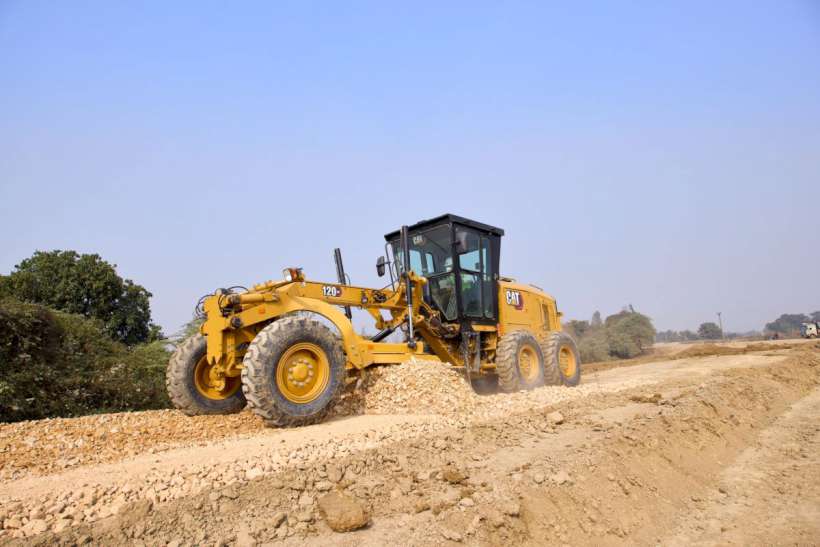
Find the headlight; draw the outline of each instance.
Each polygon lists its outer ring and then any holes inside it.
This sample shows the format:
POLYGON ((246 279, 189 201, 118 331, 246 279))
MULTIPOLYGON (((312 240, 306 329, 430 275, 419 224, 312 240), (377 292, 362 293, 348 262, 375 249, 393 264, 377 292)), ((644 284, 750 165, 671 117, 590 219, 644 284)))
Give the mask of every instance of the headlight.
POLYGON ((292 282, 293 281, 293 277, 292 270, 288 268, 287 268, 283 270, 283 274, 284 280, 288 282, 292 282))

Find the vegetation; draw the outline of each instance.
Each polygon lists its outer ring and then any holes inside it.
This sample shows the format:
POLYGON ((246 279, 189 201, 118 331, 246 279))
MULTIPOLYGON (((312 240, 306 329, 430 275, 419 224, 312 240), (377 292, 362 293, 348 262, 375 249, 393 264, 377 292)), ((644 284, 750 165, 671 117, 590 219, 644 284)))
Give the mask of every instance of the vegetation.
POLYGON ((689 330, 680 331, 666 330, 667 331, 658 332, 656 336, 656 342, 676 342, 695 341, 700 339, 697 333, 689 330))
POLYGON ((37 252, 17 265, 9 276, 0 276, 0 297, 11 297, 24 302, 42 304, 56 310, 79 315, 100 321, 103 330, 111 339, 130 345, 157 340, 162 337, 158 326, 151 322, 149 299, 152 295, 145 288, 119 276, 114 267, 96 254, 79 254, 74 251, 37 252))
POLYGON ((801 325, 805 322, 820 321, 820 311, 816 311, 809 315, 801 313, 795 314, 782 314, 779 318, 765 325, 765 330, 772 333, 776 333, 789 336, 795 336, 799 333, 801 325))
POLYGON ((699 338, 707 340, 715 340, 723 338, 723 333, 720 327, 716 323, 712 322, 705 322, 700 325, 698 330, 698 334, 699 338))
POLYGON ((630 358, 640 355, 653 344, 656 332, 649 317, 634 311, 631 307, 608 317, 602 322, 600 312, 595 313, 590 321, 581 321, 575 320, 567 322, 565 327, 577 340, 582 361, 591 362, 630 358))
POLYGON ((168 403, 164 386, 164 368, 169 356, 165 342, 156 342, 129 347, 108 337, 100 321, 53 310, 41 305, 21 302, 10 298, 0 299, 0 421, 12 421, 57 416, 70 416, 90 413, 167 407, 168 403))
POLYGON ((151 294, 145 288, 119 276, 114 266, 95 254, 80 254, 74 251, 37 252, 23 261, 8 275, 0 277, 0 422, 112 411, 120 411, 168 407, 168 401, 164 386, 164 373, 171 345, 151 320, 149 301, 151 294))

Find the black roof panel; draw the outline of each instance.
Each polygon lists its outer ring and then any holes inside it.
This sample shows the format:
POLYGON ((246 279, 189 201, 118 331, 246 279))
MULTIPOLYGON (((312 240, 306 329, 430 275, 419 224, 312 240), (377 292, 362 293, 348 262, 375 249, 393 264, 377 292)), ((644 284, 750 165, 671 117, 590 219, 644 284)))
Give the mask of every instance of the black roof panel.
MULTIPOLYGON (((475 221, 453 214, 445 214, 429 219, 420 221, 408 227, 410 231, 429 227, 446 222, 450 222, 467 226, 481 231, 488 232, 495 235, 504 236, 504 230, 493 226, 475 221)), ((400 236, 400 230, 396 230, 385 235, 385 240, 389 241, 400 236)))

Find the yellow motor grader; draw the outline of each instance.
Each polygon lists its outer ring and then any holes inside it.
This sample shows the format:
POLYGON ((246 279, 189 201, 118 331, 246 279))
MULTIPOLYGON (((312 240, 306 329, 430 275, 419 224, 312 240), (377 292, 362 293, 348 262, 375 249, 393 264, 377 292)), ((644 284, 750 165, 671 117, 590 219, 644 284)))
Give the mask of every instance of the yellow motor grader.
POLYGON ((386 234, 385 256, 379 257, 376 267, 380 277, 389 272, 390 284, 380 289, 357 287, 348 283, 338 248, 335 252, 337 283, 309 281, 300 267, 285 269, 282 280, 265 282, 248 288, 220 289, 202 299, 196 309, 204 320, 198 333, 180 344, 169 362, 166 379, 169 396, 175 407, 190 415, 234 413, 248 406, 270 426, 300 426, 321 421, 339 397, 349 372, 380 364, 399 364, 413 357, 446 362, 463 371, 468 381, 496 377, 500 390, 510 392, 549 384, 574 386, 580 382, 580 359, 574 340, 562 331, 556 300, 535 286, 519 284, 499 274, 501 229, 448 213, 386 234), (373 317, 378 333, 370 338, 357 334, 351 320, 351 307, 363 309, 373 317), (395 332, 404 336, 401 342, 384 341, 395 332))

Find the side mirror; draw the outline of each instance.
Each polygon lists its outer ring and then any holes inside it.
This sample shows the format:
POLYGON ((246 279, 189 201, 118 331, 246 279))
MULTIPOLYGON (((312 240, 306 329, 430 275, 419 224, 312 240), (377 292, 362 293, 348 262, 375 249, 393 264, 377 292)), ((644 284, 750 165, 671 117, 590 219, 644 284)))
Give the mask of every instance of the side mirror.
POLYGON ((386 261, 383 255, 377 258, 376 268, 377 270, 377 275, 382 278, 385 274, 385 269, 386 261))

